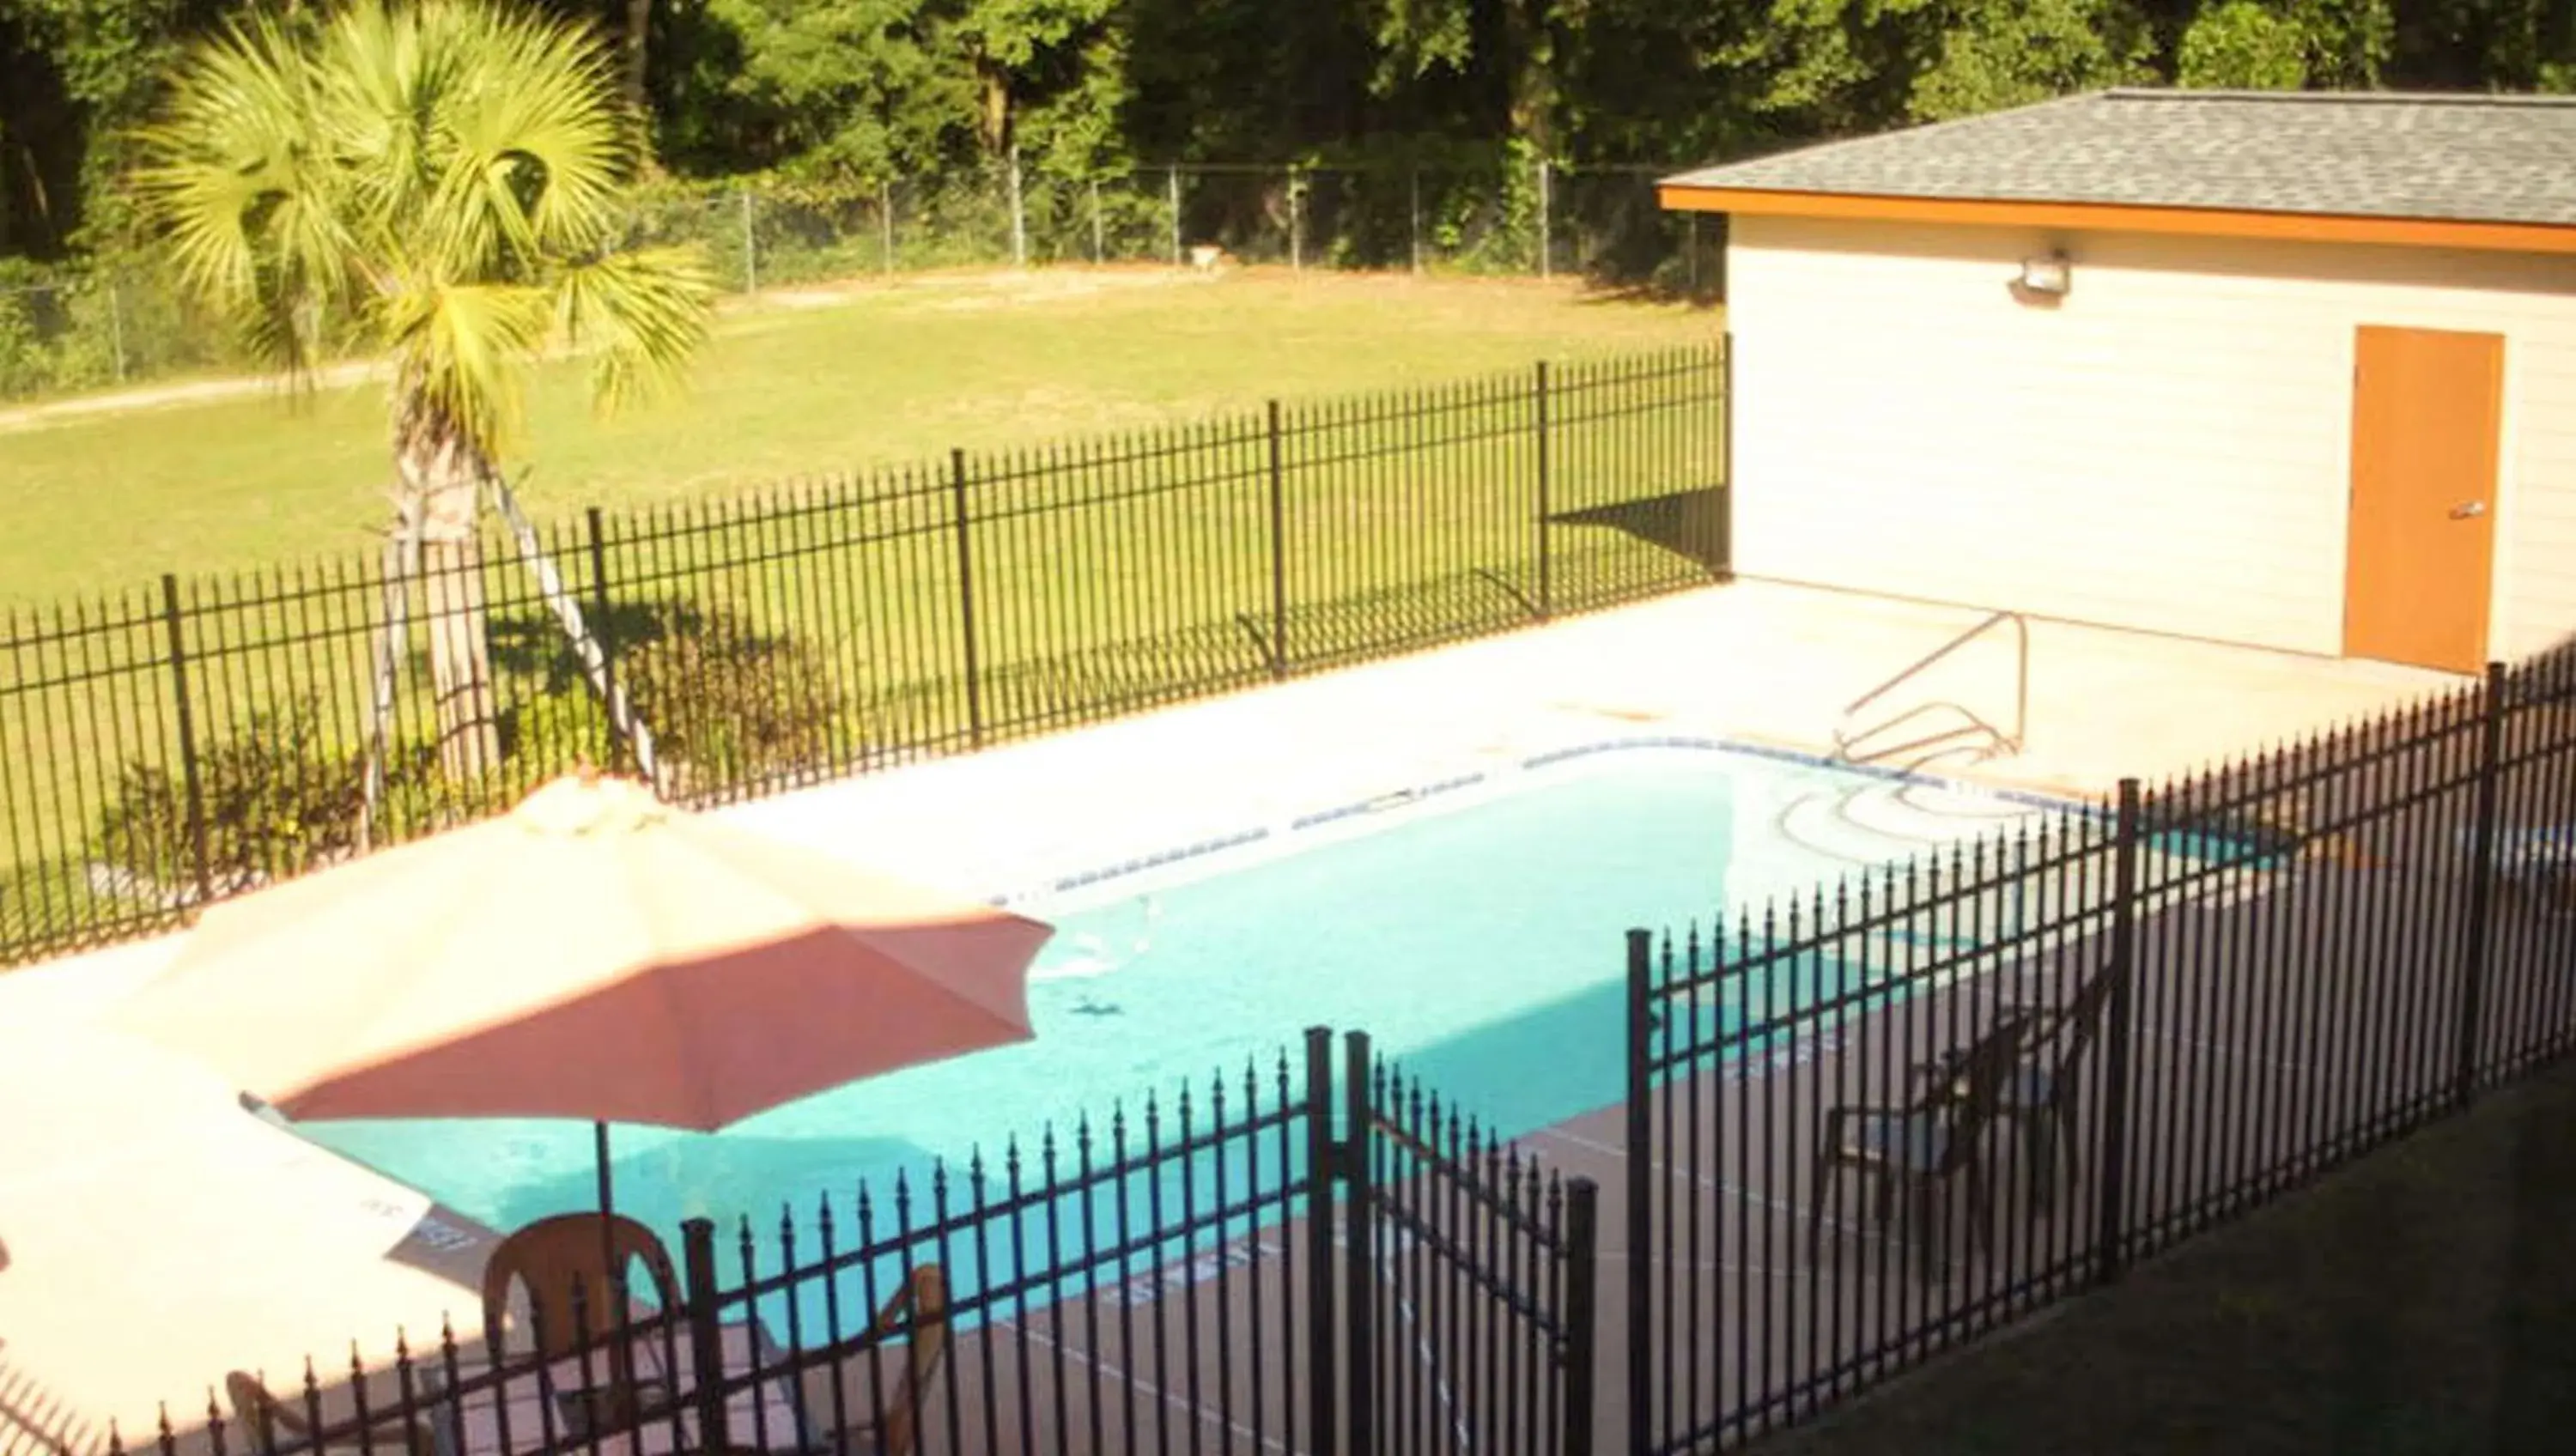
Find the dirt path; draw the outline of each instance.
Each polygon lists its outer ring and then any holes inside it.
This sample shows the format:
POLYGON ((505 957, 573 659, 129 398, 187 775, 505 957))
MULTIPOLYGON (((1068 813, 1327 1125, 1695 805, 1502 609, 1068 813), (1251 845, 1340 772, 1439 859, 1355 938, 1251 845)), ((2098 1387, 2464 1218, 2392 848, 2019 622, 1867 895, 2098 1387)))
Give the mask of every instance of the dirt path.
MULTIPOLYGON (((840 306, 861 295, 894 291, 932 294, 931 306, 970 309, 1083 297, 1110 289, 1215 280, 1216 275, 1153 267, 1054 266, 1031 270, 961 269, 898 275, 891 279, 868 277, 766 290, 751 297, 728 297, 718 302, 718 318, 744 313, 840 306)), ((282 387, 273 375, 247 375, 171 382, 0 407, 0 433, 49 427, 100 415, 197 404, 274 392, 282 387)), ((382 360, 354 360, 316 370, 312 383, 318 388, 340 388, 381 377, 382 360)))
MULTIPOLYGON (((273 392, 282 387, 274 376, 258 375, 193 380, 146 386, 0 408, 0 432, 43 428, 93 416, 193 404, 273 392)), ((366 381, 380 369, 379 361, 357 360, 316 370, 313 383, 319 388, 337 388, 366 381)))

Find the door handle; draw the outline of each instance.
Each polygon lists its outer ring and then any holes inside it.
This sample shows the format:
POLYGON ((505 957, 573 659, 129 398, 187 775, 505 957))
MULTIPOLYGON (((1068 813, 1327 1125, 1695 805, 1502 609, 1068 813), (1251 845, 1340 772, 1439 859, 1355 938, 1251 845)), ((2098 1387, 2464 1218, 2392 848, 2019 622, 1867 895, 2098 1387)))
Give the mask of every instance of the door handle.
POLYGON ((2449 512, 2449 517, 2456 520, 2474 518, 2486 514, 2486 502, 2473 500, 2454 506, 2449 512))

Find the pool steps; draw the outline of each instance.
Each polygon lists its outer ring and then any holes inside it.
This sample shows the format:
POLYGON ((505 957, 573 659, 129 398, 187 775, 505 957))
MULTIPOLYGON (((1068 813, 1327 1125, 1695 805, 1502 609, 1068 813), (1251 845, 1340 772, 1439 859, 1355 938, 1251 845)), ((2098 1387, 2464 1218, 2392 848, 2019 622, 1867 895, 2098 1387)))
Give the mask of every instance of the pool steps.
POLYGON ((1807 849, 1856 865, 1876 865, 1965 840, 1992 835, 2036 812, 2032 806, 1966 789, 1877 782, 1812 792, 1792 801, 1777 819, 1783 836, 1807 849))

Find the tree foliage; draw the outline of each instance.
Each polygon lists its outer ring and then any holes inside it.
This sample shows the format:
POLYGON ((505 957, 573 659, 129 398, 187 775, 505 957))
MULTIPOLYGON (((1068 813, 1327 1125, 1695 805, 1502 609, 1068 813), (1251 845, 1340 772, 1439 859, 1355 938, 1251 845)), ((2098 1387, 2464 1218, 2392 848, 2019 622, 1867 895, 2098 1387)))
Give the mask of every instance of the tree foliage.
POLYGON ((247 353, 295 376, 308 370, 331 328, 391 362, 389 397, 398 535, 422 557, 444 769, 460 781, 490 770, 500 755, 480 620, 478 507, 520 424, 524 364, 558 346, 586 356, 596 398, 613 407, 670 383, 706 335, 714 284, 695 249, 628 246, 626 202, 644 140, 608 48, 541 11, 484 0, 354 0, 323 15, 254 13, 188 49, 141 141, 136 193, 187 293, 240 334, 247 353))
POLYGON ((632 174, 634 133, 604 55, 578 32, 536 15, 469 0, 410 5, 358 0, 317 24, 259 14, 192 48, 176 69, 168 103, 142 131, 136 192, 187 289, 243 334, 255 355, 292 374, 311 363, 322 325, 336 320, 393 357, 396 418, 431 416, 485 458, 509 445, 518 419, 518 364, 557 342, 587 352, 602 402, 625 403, 668 381, 703 337, 712 288, 699 261, 679 250, 621 248, 620 197, 632 174))
MULTIPOLYGON (((775 172, 864 184, 985 169, 1012 151, 1041 170, 1077 176, 1165 162, 1500 159, 1509 143, 1568 162, 1698 163, 1756 148, 1966 114, 2107 84, 2547 90, 2576 87, 2576 5, 2567 0, 1942 0, 1075 0, 507 0, 588 27, 649 101, 652 156, 684 175, 775 172)), ((109 242, 128 225, 115 183, 132 159, 129 139, 182 43, 249 15, 332 10, 335 0, 0 0, 0 252, 45 256, 109 242)))
POLYGON ((2178 81, 2185 86, 2296 91, 2307 84, 2310 64, 2308 38, 2293 21, 2253 0, 2225 0, 2195 18, 2183 36, 2177 60, 2178 81))

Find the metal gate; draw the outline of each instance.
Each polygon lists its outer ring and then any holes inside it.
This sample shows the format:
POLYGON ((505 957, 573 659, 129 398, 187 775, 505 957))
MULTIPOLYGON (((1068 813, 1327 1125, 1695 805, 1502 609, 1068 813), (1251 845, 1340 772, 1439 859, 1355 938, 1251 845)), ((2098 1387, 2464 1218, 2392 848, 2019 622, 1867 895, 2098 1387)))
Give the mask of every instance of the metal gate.
POLYGON ((1586 1456, 1593 1448, 1597 1215, 1595 1183, 1546 1170, 1391 1064, 1373 1057, 1365 1032, 1347 1035, 1344 1247, 1347 1423, 1351 1456, 1380 1453, 1557 1452, 1586 1456))

